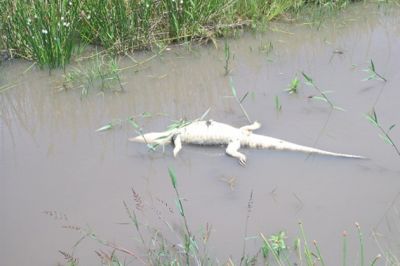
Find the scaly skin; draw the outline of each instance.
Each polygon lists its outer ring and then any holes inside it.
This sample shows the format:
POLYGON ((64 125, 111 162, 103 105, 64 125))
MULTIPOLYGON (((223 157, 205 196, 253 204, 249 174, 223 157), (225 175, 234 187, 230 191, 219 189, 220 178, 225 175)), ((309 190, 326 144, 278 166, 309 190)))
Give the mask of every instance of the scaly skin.
POLYGON ((261 126, 257 121, 250 125, 239 128, 236 128, 229 125, 211 120, 201 121, 195 121, 184 126, 162 132, 149 133, 128 139, 131 141, 150 144, 164 145, 172 142, 175 146, 173 153, 175 158, 182 147, 182 143, 186 144, 209 145, 227 145, 226 153, 231 156, 237 158, 243 166, 246 162, 246 156, 238 151, 240 147, 245 147, 263 149, 296 151, 307 153, 349 158, 361 159, 366 158, 361 156, 331 152, 305 146, 299 145, 279 139, 252 133, 252 131, 257 129, 261 126))

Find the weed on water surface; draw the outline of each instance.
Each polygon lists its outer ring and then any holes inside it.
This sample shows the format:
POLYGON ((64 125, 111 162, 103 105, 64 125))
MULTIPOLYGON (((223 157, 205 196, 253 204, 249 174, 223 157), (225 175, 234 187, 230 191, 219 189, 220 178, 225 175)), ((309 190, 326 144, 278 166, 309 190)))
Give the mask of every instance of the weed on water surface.
POLYGON ((330 91, 323 91, 317 86, 312 78, 303 72, 302 73, 302 74, 305 80, 306 84, 313 87, 320 95, 321 96, 310 96, 310 98, 328 103, 331 108, 334 109, 342 111, 344 111, 344 109, 338 106, 334 105, 332 101, 328 98, 327 94, 332 92, 330 91))
POLYGON ((372 59, 370 60, 370 64, 367 69, 364 69, 364 71, 369 73, 369 76, 362 81, 373 80, 381 80, 385 82, 387 82, 386 78, 385 78, 380 74, 376 71, 375 65, 372 59))
POLYGON ((79 88, 81 91, 81 96, 87 96, 91 89, 96 89, 102 92, 107 90, 111 90, 115 92, 123 92, 124 90, 123 84, 120 77, 120 70, 118 66, 117 58, 112 58, 106 55, 101 57, 98 53, 94 60, 90 61, 86 66, 78 67, 74 67, 64 75, 63 88, 66 89, 74 89, 79 88))
POLYGON ((289 93, 290 94, 296 94, 298 92, 299 80, 296 75, 296 77, 291 81, 291 82, 287 89, 285 91, 289 93))
POLYGON ((392 124, 387 130, 385 130, 378 120, 378 117, 374 108, 373 110, 372 108, 371 112, 365 115, 366 119, 376 128, 380 131, 379 137, 380 136, 383 140, 384 142, 392 146, 398 155, 400 156, 400 151, 396 144, 394 142, 389 133, 395 128, 396 124, 392 124))

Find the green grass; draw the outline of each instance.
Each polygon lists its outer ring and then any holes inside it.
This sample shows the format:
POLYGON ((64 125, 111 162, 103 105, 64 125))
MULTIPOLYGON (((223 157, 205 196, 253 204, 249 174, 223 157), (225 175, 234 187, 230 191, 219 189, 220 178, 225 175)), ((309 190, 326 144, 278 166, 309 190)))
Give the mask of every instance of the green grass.
POLYGON ((112 54, 121 53, 136 49, 150 48, 161 43, 166 44, 173 42, 213 39, 237 27, 245 25, 253 25, 266 22, 288 13, 297 13, 305 7, 313 7, 318 14, 343 7, 352 0, 307 0, 177 0, 166 0, 162 1, 148 0, 86 0, 82 1, 74 0, 57 0, 53 1, 39 0, 0 0, 0 50, 6 50, 10 55, 36 61, 41 67, 46 66, 50 68, 63 67, 70 62, 75 47, 83 44, 99 45, 112 54))
POLYGON ((75 42, 75 35, 79 19, 78 0, 63 0, 55 1, 50 3, 46 1, 13 1, 4 0, 0 2, 0 11, 1 15, 0 22, 0 33, 2 45, 1 46, 8 50, 11 54, 36 61, 41 65, 47 65, 52 68, 66 65, 70 60, 75 42))

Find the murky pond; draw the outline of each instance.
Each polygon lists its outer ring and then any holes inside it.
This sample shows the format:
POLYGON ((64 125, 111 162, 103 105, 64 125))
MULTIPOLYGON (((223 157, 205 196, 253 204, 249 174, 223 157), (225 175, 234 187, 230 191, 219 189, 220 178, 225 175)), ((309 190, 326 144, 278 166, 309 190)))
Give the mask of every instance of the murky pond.
MULTIPOLYGON (((126 91, 122 93, 90 91, 88 97, 81 97, 78 90, 57 91, 62 73, 51 73, 30 67, 29 63, 16 61, 0 65, 0 85, 17 81, 17 86, 0 94, 0 254, 2 265, 56 265, 64 260, 58 250, 70 252, 81 235, 74 227, 90 228, 101 238, 134 250, 138 245, 138 235, 132 226, 123 204, 135 205, 131 189, 140 195, 145 207, 138 213, 140 222, 158 225, 161 230, 169 231, 161 220, 170 221, 173 227, 182 226, 174 201, 176 197, 168 175, 168 167, 174 168, 191 230, 200 234, 207 224, 212 225, 209 253, 223 263, 231 256, 233 261, 238 262, 242 252, 249 197, 253 191, 252 206, 248 221, 247 248, 249 253, 255 253, 255 241, 251 237, 260 234, 271 235, 283 230, 287 232, 289 244, 298 233, 298 220, 303 222, 309 240, 317 239, 326 262, 334 266, 342 259, 342 231, 347 229, 349 236, 349 260, 355 263, 358 257, 357 235, 354 222, 360 223, 365 237, 368 261, 381 252, 370 233, 374 230, 388 236, 399 236, 398 219, 388 214, 400 203, 397 197, 400 192, 400 159, 391 146, 384 143, 378 136, 379 131, 368 122, 364 115, 375 108, 379 121, 385 129, 400 122, 399 104, 400 64, 400 11, 393 8, 357 5, 317 29, 306 24, 274 23, 269 31, 262 34, 243 34, 240 38, 228 40, 232 57, 229 76, 225 76, 224 43, 207 47, 173 47, 140 66, 124 71, 121 76, 126 91), (173 158, 171 146, 150 153, 145 145, 127 142, 127 138, 137 134, 125 119, 134 115, 145 131, 162 131, 177 118, 196 119, 210 107, 209 118, 236 126, 249 124, 232 95, 230 80, 230 76, 239 97, 248 93, 242 104, 252 120, 258 120, 263 126, 258 133, 328 150, 366 156, 370 160, 354 160, 287 152, 243 149, 249 161, 244 168, 234 159, 225 155, 224 147, 206 147, 184 146, 177 158, 173 158), (284 91, 296 76, 303 81, 302 71, 311 77, 319 89, 332 91, 328 96, 331 101, 346 111, 332 110, 326 102, 309 98, 320 94, 316 89, 301 82, 295 95, 284 91), (388 80, 361 81, 370 74, 362 70, 369 68, 372 58, 376 71, 388 80), (100 127, 119 118, 122 125, 106 132, 95 132, 100 127)), ((99 259, 94 250, 108 250, 93 240, 84 239, 75 250, 74 255, 80 258, 80 265, 99 265, 99 259)), ((392 140, 400 146, 400 135, 396 126, 391 132, 392 140)), ((125 68, 133 62, 126 57, 119 63, 125 68)), ((132 55, 138 60, 145 60, 150 54, 132 55)), ((136 265, 136 261, 129 258, 130 265, 136 265)))

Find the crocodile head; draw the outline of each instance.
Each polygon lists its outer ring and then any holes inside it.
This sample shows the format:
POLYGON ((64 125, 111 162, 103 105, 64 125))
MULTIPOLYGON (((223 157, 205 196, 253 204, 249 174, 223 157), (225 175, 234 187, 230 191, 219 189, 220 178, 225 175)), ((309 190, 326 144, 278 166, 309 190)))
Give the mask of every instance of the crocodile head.
POLYGON ((172 134, 168 132, 156 132, 152 133, 149 133, 140 135, 136 137, 129 138, 129 141, 138 142, 140 143, 153 144, 163 145, 169 143, 167 142, 171 142, 172 136, 172 134))

